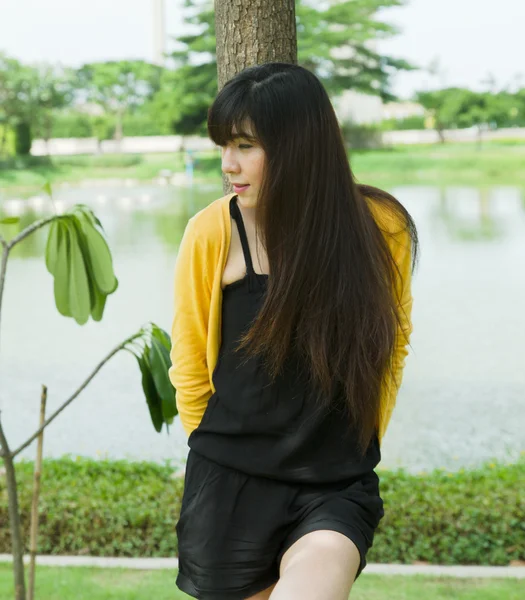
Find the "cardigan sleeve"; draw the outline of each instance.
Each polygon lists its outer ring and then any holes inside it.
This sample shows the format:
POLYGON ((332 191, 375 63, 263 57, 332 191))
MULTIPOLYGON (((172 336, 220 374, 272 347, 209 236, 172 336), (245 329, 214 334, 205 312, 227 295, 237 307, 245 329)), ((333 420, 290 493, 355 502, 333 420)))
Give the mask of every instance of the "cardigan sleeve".
POLYGON ((169 378, 176 391, 176 404, 182 425, 188 436, 199 425, 212 392, 209 380, 207 361, 208 322, 210 307, 211 293, 206 266, 206 255, 202 242, 195 231, 195 223, 192 217, 188 222, 181 241, 175 265, 174 286, 174 313, 171 332, 171 342, 169 378))
POLYGON ((412 270, 411 237, 407 229, 390 237, 389 242, 393 257, 400 272, 396 277, 395 286, 396 298, 398 302, 400 322, 397 326, 395 346, 392 362, 392 371, 388 373, 383 390, 380 413, 378 438, 381 442, 390 421, 396 402, 397 395, 402 382, 404 369, 411 335, 413 328, 411 316, 412 312, 413 300, 411 289, 412 270))

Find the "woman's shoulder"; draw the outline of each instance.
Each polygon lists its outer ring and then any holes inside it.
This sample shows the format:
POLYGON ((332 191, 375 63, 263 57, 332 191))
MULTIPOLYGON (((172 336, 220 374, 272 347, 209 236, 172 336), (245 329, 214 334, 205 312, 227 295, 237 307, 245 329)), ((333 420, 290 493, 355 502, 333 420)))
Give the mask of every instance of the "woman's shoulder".
POLYGON ((228 194, 213 201, 193 215, 188 222, 192 229, 194 236, 201 241, 206 243, 207 246, 212 245, 220 245, 223 241, 225 237, 226 227, 226 219, 229 218, 229 201, 233 194, 228 194))
POLYGON ((369 195, 365 197, 367 205, 377 225, 382 232, 390 236, 402 235, 407 232, 407 222, 405 217, 403 208, 399 201, 392 197, 391 199, 380 198, 369 195))

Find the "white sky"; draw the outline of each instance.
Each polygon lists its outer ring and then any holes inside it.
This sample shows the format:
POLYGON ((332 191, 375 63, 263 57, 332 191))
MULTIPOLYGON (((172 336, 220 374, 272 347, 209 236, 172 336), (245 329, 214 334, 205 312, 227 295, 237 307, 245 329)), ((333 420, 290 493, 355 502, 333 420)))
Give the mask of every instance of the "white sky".
MULTIPOLYGON (((402 29, 398 36, 378 43, 378 50, 425 67, 434 59, 438 59, 443 74, 438 78, 417 72, 398 75, 392 90, 407 99, 415 89, 453 85, 484 89, 483 81, 490 74, 494 76, 498 88, 509 85, 511 90, 525 85, 525 37, 523 30, 525 19, 525 0, 499 0, 495 2, 476 0, 407 0, 406 6, 384 10, 380 17, 402 29)), ((0 0, 0 49, 24 62, 45 61, 77 66, 84 62, 125 58, 141 58, 152 61, 154 55, 152 11, 153 0, 0 0)), ((166 0, 166 25, 169 37, 183 32, 180 6, 183 0, 166 0)))

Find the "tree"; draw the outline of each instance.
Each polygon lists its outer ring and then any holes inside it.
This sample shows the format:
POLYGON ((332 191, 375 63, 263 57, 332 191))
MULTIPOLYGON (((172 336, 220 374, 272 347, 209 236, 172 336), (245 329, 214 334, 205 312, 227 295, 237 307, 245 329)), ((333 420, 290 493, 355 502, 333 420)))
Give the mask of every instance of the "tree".
POLYGON ((122 120, 125 113, 150 99, 159 88, 162 67, 139 60, 132 61, 117 61, 85 64, 77 72, 79 89, 85 93, 87 100, 98 104, 107 112, 115 116, 116 120, 115 139, 122 140, 122 120))
POLYGON ((74 95, 74 82, 75 74, 73 69, 69 68, 62 68, 46 64, 36 66, 37 74, 36 89, 35 89, 37 112, 35 116, 35 127, 40 135, 47 143, 51 137, 53 126, 55 111, 59 110, 71 105, 74 95))
MULTIPOLYGON (((298 46, 296 62, 316 73, 330 94, 335 95, 349 89, 380 96, 387 101, 395 98, 389 91, 389 82, 392 74, 399 70, 411 70, 415 68, 406 61, 378 54, 370 46, 370 41, 396 34, 396 28, 372 18, 378 9, 401 5, 401 0, 347 0, 343 2, 332 0, 320 7, 307 4, 306 0, 297 0, 294 28, 294 37, 298 46)), ((217 67, 216 28, 215 21, 221 3, 215 3, 215 12, 211 0, 184 0, 187 13, 186 22, 199 28, 198 32, 182 36, 177 39, 182 48, 172 53, 171 57, 175 64, 175 75, 165 77, 168 85, 162 85, 160 94, 164 99, 161 104, 174 131, 182 134, 201 133, 206 109, 212 102, 217 90, 217 67)), ((260 63, 263 55, 259 41, 254 39, 253 24, 243 19, 239 22, 235 16, 253 10, 252 1, 232 4, 231 14, 237 24, 233 33, 236 46, 244 49, 260 63), (243 42, 247 35, 254 42, 254 48, 248 48, 243 42)), ((265 15, 266 22, 272 16, 274 3, 260 2, 258 12, 265 15)), ((278 54, 281 49, 275 48, 274 54, 278 54)))
POLYGON ((390 90, 391 76, 398 71, 417 69, 405 60, 381 54, 375 51, 372 44, 375 40, 388 38, 398 33, 398 29, 387 23, 377 20, 375 16, 378 10, 402 5, 404 0, 329 0, 327 8, 321 8, 318 2, 299 0, 297 4, 298 63, 314 72, 319 78, 331 96, 336 96, 347 90, 354 90, 361 93, 380 96, 384 102, 394 101, 396 97, 390 90))
POLYGON ((3 126, 3 133, 0 142, 0 155, 4 153, 8 129, 12 129, 21 124, 26 124, 21 128, 25 130, 30 129, 35 116, 37 106, 36 105, 34 91, 37 85, 38 76, 35 69, 23 65, 17 60, 0 53, 0 122, 3 126))
MULTIPOLYGON (((70 212, 42 219, 35 222, 8 241, 0 234, 0 244, 3 250, 0 271, 0 315, 9 254, 14 246, 22 242, 38 229, 49 226, 45 260, 47 269, 54 278, 54 293, 57 310, 64 316, 73 318, 82 326, 90 317, 95 321, 102 321, 107 296, 115 292, 119 283, 114 274, 111 254, 106 241, 102 225, 90 208, 84 205, 75 205, 70 212)), ((12 544, 15 600, 26 600, 23 556, 24 552, 14 460, 19 453, 37 438, 40 434, 82 391, 109 360, 121 350, 126 350, 136 357, 142 376, 142 385, 152 422, 157 432, 161 431, 163 424, 170 425, 177 414, 175 393, 168 376, 170 342, 169 335, 157 325, 150 323, 122 342, 105 357, 76 391, 43 424, 40 428, 15 450, 11 449, 2 426, 0 412, 0 457, 4 461, 8 499, 8 507, 12 544)), ((0 224, 9 225, 18 223, 18 216, 1 219, 0 224)), ((46 184, 46 189, 50 194, 50 186, 46 184)))
MULTIPOLYGON (((277 5, 271 0, 248 0, 240 5, 235 5, 228 0, 215 0, 217 39, 216 46, 218 90, 222 88, 227 81, 245 68, 257 64, 275 61, 297 64, 297 43, 295 9, 295 0, 284 0, 277 5)), ((223 186, 225 194, 233 191, 228 179, 223 173, 223 186)))
POLYGON ((457 101, 458 95, 464 91, 460 88, 448 88, 440 90, 416 92, 415 97, 416 101, 424 107, 429 113, 433 120, 434 126, 439 136, 441 144, 445 142, 444 129, 455 127, 457 116, 457 101))
POLYGON ((193 134, 205 136, 207 111, 211 100, 216 93, 216 76, 210 77, 208 64, 193 67, 185 66, 175 71, 167 70, 162 74, 160 88, 146 108, 161 128, 168 132, 183 136, 180 151, 184 151, 184 136, 193 134), (192 91, 187 90, 190 84, 192 91))
POLYGON ((69 105, 72 100, 72 69, 64 69, 44 63, 34 66, 22 65, 19 61, 0 54, 0 124, 3 124, 3 136, 0 142, 0 155, 4 152, 7 133, 8 128, 15 130, 16 138, 17 154, 29 154, 34 129, 37 128, 42 132, 44 139, 48 140, 51 133, 53 111, 69 105))

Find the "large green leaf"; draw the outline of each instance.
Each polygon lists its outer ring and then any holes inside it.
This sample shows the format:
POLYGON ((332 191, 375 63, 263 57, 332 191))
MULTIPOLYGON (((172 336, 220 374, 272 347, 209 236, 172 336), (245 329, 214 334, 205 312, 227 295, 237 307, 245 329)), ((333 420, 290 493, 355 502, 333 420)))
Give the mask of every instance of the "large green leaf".
POLYGON ((20 219, 20 217, 7 217, 0 219, 0 224, 14 225, 15 224, 19 223, 20 219))
POLYGON ((169 379, 168 372, 170 365, 170 360, 169 353, 164 346, 156 337, 152 336, 149 359, 154 382, 158 393, 162 401, 162 409, 164 420, 167 422, 178 414, 175 398, 175 391, 169 379))
POLYGON ((170 337, 166 331, 154 324, 152 326, 152 334, 169 352, 171 347, 171 341, 170 337))
POLYGON ((54 275, 54 294, 56 307, 61 315, 71 317, 72 315, 69 298, 70 257, 70 241, 69 230, 65 222, 59 221, 58 226, 62 229, 59 238, 59 243, 54 275))
POLYGON ((67 224, 70 235, 70 266, 69 289, 69 301, 72 314, 78 324, 83 325, 88 321, 91 311, 90 292, 87 272, 80 241, 74 221, 74 217, 69 217, 67 224))
POLYGON ((161 431, 164 421, 162 413, 162 407, 161 400, 157 392, 153 379, 148 359, 148 347, 146 346, 143 356, 136 356, 142 376, 142 386, 146 399, 152 422, 157 432, 161 431))

